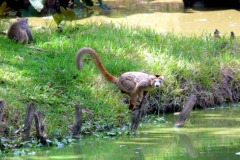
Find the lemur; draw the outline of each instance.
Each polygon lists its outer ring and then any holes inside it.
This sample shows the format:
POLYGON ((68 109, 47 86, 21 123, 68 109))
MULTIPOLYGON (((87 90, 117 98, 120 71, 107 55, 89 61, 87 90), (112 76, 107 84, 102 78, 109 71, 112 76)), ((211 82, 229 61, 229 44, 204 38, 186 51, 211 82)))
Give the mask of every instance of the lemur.
POLYGON ((101 61, 96 51, 91 48, 87 47, 82 47, 77 51, 76 58, 77 67, 80 71, 83 67, 82 62, 82 58, 84 54, 90 54, 94 59, 95 65, 97 66, 104 78, 113 83, 117 85, 121 92, 126 94, 130 96, 130 99, 129 110, 133 110, 133 109, 137 104, 138 106, 140 101, 141 104, 143 98, 147 95, 148 92, 156 88, 159 88, 164 80, 163 76, 156 75, 152 75, 141 72, 127 72, 123 73, 120 77, 116 77, 112 75, 106 70, 101 61), (138 103, 137 99, 140 99, 138 103))

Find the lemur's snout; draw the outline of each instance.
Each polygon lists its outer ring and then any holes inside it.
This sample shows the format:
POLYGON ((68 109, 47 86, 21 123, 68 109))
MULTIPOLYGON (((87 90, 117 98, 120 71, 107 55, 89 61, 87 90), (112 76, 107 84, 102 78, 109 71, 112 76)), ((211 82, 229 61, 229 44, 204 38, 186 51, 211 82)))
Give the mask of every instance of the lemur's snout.
POLYGON ((161 81, 157 80, 154 81, 154 86, 157 88, 159 88, 161 84, 161 81))

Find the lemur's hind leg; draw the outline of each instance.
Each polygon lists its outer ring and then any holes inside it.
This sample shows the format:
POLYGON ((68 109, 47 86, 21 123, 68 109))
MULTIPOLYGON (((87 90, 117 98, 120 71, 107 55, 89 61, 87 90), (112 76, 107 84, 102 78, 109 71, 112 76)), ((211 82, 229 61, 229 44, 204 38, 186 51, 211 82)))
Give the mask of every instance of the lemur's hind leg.
POLYGON ((145 98, 148 93, 148 91, 139 91, 134 93, 138 93, 139 94, 134 94, 130 95, 130 102, 129 109, 132 110, 133 110, 133 108, 138 106, 138 108, 141 108, 142 102, 144 98, 145 100, 145 98))
POLYGON ((141 103, 137 102, 138 95, 136 94, 132 94, 134 95, 130 95, 130 100, 129 109, 131 110, 135 109, 133 108, 140 105, 140 104, 141 103))
POLYGON ((144 97, 145 99, 146 95, 147 97, 148 91, 140 91, 138 95, 138 99, 139 103, 141 103, 144 97))

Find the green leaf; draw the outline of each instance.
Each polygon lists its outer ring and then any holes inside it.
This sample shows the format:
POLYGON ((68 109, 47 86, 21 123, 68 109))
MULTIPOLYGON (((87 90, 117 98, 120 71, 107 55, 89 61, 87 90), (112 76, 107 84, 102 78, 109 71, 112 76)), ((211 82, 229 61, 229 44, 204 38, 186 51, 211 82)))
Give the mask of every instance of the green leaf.
POLYGON ((7 13, 10 9, 11 8, 7 7, 7 2, 4 1, 1 5, 0 8, 0 16, 6 15, 7 14, 6 11, 7 13))
POLYGON ((53 18, 56 24, 58 25, 62 22, 64 17, 62 16, 64 15, 55 13, 53 16, 53 18))
POLYGON ((65 13, 66 20, 67 19, 71 21, 75 19, 75 14, 73 10, 69 9, 67 9, 65 13))
POLYGON ((60 7, 60 10, 63 15, 64 15, 66 11, 65 8, 64 9, 61 5, 60 7))

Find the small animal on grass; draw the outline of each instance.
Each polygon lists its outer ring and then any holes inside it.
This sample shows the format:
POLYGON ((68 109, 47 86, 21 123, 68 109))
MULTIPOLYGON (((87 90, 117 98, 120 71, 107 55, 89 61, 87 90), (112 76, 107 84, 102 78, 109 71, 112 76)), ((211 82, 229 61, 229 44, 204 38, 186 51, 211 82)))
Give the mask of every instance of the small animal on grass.
POLYGON ((7 33, 8 38, 16 41, 23 44, 27 44, 31 41, 33 41, 33 37, 29 26, 28 23, 28 19, 26 18, 17 18, 17 21, 11 24, 9 29, 7 33))
POLYGON ((222 38, 220 37, 220 33, 217 28, 216 30, 215 28, 214 33, 214 38, 222 38))
POLYGON ((97 66, 104 78, 113 83, 117 85, 121 92, 126 94, 130 96, 130 99, 129 110, 134 110, 132 109, 141 103, 143 98, 146 97, 147 93, 152 90, 161 86, 164 80, 164 77, 159 75, 152 75, 141 72, 127 72, 123 73, 120 77, 116 77, 110 74, 105 68, 102 63, 101 59, 100 59, 98 54, 96 51, 89 47, 82 47, 77 51, 76 58, 77 67, 80 71, 81 70, 83 66, 82 62, 82 58, 84 54, 90 54, 94 59, 95 65, 97 66))
POLYGON ((235 35, 233 31, 231 31, 230 34, 230 39, 235 39, 235 35))

